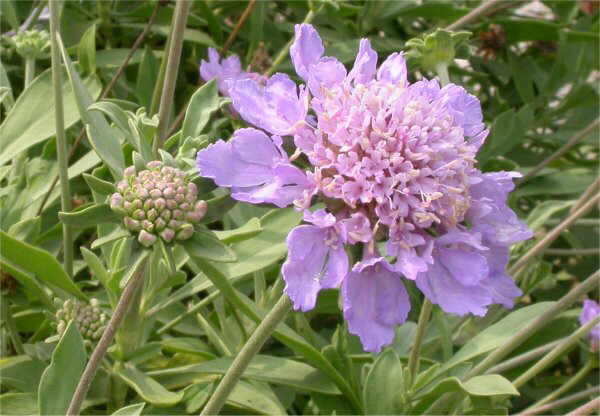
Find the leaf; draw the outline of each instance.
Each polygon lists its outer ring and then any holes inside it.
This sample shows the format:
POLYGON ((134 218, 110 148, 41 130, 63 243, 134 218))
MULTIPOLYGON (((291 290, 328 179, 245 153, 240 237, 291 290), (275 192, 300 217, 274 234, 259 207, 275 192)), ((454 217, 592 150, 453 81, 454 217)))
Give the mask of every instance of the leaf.
POLYGON ((138 393, 145 401, 158 406, 171 406, 180 402, 183 396, 183 393, 174 393, 167 390, 155 380, 131 365, 125 365, 125 366, 115 371, 116 375, 118 376, 138 393))
POLYGON ((442 366, 438 372, 440 374, 452 368, 460 363, 470 360, 480 355, 496 349, 505 342, 515 333, 524 327, 534 319, 553 306, 556 302, 540 302, 514 311, 498 322, 485 329, 473 338, 468 341, 454 356, 442 366))
POLYGON ((140 403, 134 404, 127 406, 126 406, 112 413, 112 416, 137 416, 141 415, 146 403, 140 403))
POLYGON ((510 381, 500 375, 494 374, 487 374, 473 377, 463 383, 463 388, 469 395, 484 396, 509 395, 519 395, 519 393, 510 381))
POLYGON ((93 191, 101 195, 110 195, 116 191, 116 187, 110 182, 105 181, 94 176, 89 174, 84 173, 82 176, 92 191, 93 191))
POLYGON ((233 263, 222 264, 221 271, 230 278, 233 278, 255 272, 275 263, 284 257, 287 252, 286 238, 290 230, 300 222, 302 214, 290 208, 285 209, 279 209, 270 211, 259 220, 262 226, 262 231, 252 238, 233 245, 232 248, 237 256, 237 261, 233 263))
POLYGON ((86 125, 89 140, 92 146, 98 155, 109 167, 113 172, 113 176, 117 179, 121 178, 125 162, 118 138, 105 119, 102 115, 92 111, 87 111, 94 101, 83 85, 80 78, 71 61, 59 35, 58 36, 58 43, 72 87, 75 92, 75 97, 80 116, 82 120, 86 125))
POLYGON ((94 24, 89 27, 83 35, 79 43, 77 51, 79 63, 85 73, 92 74, 96 72, 96 25, 94 24))
MULTIPOLYGON (((38 384, 46 365, 44 362, 26 355, 19 355, 0 359, 0 382, 4 388, 14 389, 26 393, 37 393, 38 384)), ((37 409, 37 400, 36 402, 36 411, 37 409)))
MULTIPOLYGON (((338 388, 320 371, 306 364, 290 359, 267 355, 256 355, 242 375, 243 378, 263 381, 304 391, 309 391, 337 395, 341 394, 338 388)), ((188 379, 192 380, 200 374, 225 374, 230 367, 234 357, 225 357, 201 363, 155 371, 150 374, 160 380, 163 376, 180 375, 179 382, 188 379)))
POLYGON ((211 232, 207 230, 196 229, 192 238, 182 241, 181 244, 190 257, 194 259, 206 259, 218 262, 235 262, 237 257, 234 251, 223 243, 211 232))
POLYGON ((529 104, 524 106, 517 112, 513 109, 507 110, 496 117, 490 129, 491 133, 485 142, 477 156, 480 163, 484 163, 491 157, 505 154, 519 144, 522 140, 531 123, 533 116, 533 107, 529 104))
POLYGON ((98 224, 111 222, 116 223, 120 221, 121 216, 113 211, 108 204, 95 204, 79 211, 69 212, 59 212, 58 216, 61 222, 65 224, 80 228, 85 228, 98 225, 98 224))
POLYGON ((46 251, 15 239, 4 232, 0 230, 0 252, 3 258, 26 271, 34 274, 43 281, 51 284, 81 299, 87 299, 86 295, 76 286, 53 255, 46 251))
MULTIPOLYGON (((0 127, 0 166, 34 145, 42 142, 56 134, 54 118, 54 107, 51 70, 46 70, 34 80, 30 86, 20 95, 11 110, 6 116, 0 127)), ((76 110, 77 106, 71 85, 67 82, 65 74, 62 84, 62 91, 64 114, 64 125, 66 130, 77 122, 80 118, 76 110)), ((100 92, 101 86, 96 76, 86 78, 81 86, 88 95, 96 96, 100 92)))
POLYGON ((7 393, 0 395, 0 408, 4 416, 15 415, 15 416, 30 415, 38 414, 37 400, 35 395, 31 393, 7 393))
POLYGON ((224 214, 228 212, 232 207, 236 205, 237 201, 231 198, 229 194, 227 194, 207 200, 207 211, 201 222, 205 224, 209 224, 222 218, 224 214))
POLYGON ((252 218, 245 224, 239 228, 222 231, 214 231, 215 236, 224 243, 229 244, 246 240, 253 237, 262 231, 262 227, 258 218, 252 218))
POLYGON ((198 89, 191 97, 186 113, 182 129, 182 138, 195 137, 200 135, 210 119, 212 113, 218 110, 223 100, 218 94, 218 88, 215 78, 198 89))
POLYGON ((104 114, 109 117, 118 128, 125 134, 130 134, 129 129, 128 118, 124 110, 120 106, 113 102, 103 100, 103 101, 94 102, 86 109, 90 112, 94 111, 98 111, 104 114))
POLYGON ((115 230, 104 236, 97 239, 92 242, 91 248, 94 249, 98 248, 106 244, 112 243, 121 239, 131 236, 131 233, 125 229, 118 226, 115 230))
POLYGON ((150 108, 152 100, 152 96, 155 84, 158 77, 159 67, 160 66, 154 52, 150 46, 146 46, 142 56, 138 71, 135 91, 141 105, 146 108, 150 108))
POLYGON ((363 389, 363 397, 366 414, 400 414, 402 410, 398 401, 400 396, 404 390, 404 378, 402 365, 398 356, 393 349, 387 349, 378 356, 367 376, 363 389))
POLYGON ((87 358, 83 340, 77 329, 75 323, 71 321, 57 345, 52 355, 51 363, 46 369, 41 377, 38 395, 38 406, 40 415, 66 414, 67 410, 85 366, 87 358))
MULTIPOLYGON (((232 392, 227 399, 227 404, 255 413, 267 415, 282 415, 286 414, 286 410, 279 401, 276 395, 266 386, 260 386, 260 384, 251 384, 241 380, 234 388, 232 392)), ((239 414, 239 412, 234 412, 234 414, 239 414)))
POLYGON ((533 178, 515 190, 513 196, 518 197, 541 195, 562 195, 579 194, 585 190, 597 177, 597 173, 590 169, 580 168, 573 168, 559 171, 544 175, 539 175, 533 178))
POLYGON ((195 338, 180 337, 167 338, 161 341, 161 345, 164 350, 174 353, 183 353, 197 355, 210 359, 215 358, 214 351, 210 347, 200 340, 195 338))
POLYGON ((555 214, 564 210, 572 206, 576 201, 569 201, 547 200, 549 201, 544 201, 536 205, 534 209, 530 212, 526 220, 528 227, 533 231, 537 230, 545 224, 547 220, 551 218, 555 214))

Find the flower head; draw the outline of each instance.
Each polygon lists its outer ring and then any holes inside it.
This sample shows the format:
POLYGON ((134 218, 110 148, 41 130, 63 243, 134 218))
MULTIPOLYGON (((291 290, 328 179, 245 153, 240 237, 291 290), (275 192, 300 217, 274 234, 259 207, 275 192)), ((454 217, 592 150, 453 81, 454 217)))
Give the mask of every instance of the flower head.
POLYGON ((147 247, 153 245, 159 237, 167 244, 175 240, 184 240, 189 238, 193 235, 194 227, 204 216, 207 210, 206 202, 197 198, 198 193, 196 185, 188 180, 185 173, 179 169, 164 165, 162 161, 153 161, 147 164, 147 168, 136 173, 135 167, 130 167, 125 170, 124 179, 117 184, 117 192, 110 197, 110 205, 112 210, 124 215, 123 224, 129 230, 138 233, 138 242, 147 247))
POLYGON ((20 31, 12 37, 17 53, 24 59, 41 59, 48 56, 50 47, 50 36, 48 32, 44 30, 31 29, 26 31, 20 31))
MULTIPOLYGON (((581 325, 585 325, 586 323, 600 315, 600 305, 596 302, 592 300, 584 300, 583 304, 583 308, 581 313, 579 319, 581 325)), ((597 351, 600 349, 600 323, 592 328, 588 335, 592 349, 592 350, 597 351)))
POLYGON ((83 338, 87 341, 93 342, 98 340, 101 336, 105 328, 108 321, 107 315, 100 310, 98 299, 91 299, 89 304, 78 300, 69 299, 64 301, 56 313, 57 325, 57 332, 59 336, 63 334, 67 327, 69 321, 73 320, 83 338))
POLYGON ((263 85, 250 79, 234 81, 230 89, 234 107, 246 121, 274 135, 270 137, 259 129, 239 129, 228 143, 220 141, 199 152, 197 162, 201 175, 213 178, 218 185, 231 187, 233 197, 246 202, 292 205, 303 211, 306 224, 293 229, 287 239, 289 252, 282 273, 295 308, 305 311, 314 307, 319 289, 341 286, 344 314, 351 332, 359 336, 366 350, 376 352, 393 340, 395 326, 405 321, 411 307, 401 277, 416 281, 417 286, 433 302, 449 313, 483 315, 494 302, 510 307, 520 292, 505 271, 509 246, 532 235, 505 203, 515 172, 481 173, 476 167, 476 155, 488 132, 483 122, 479 100, 456 84, 441 86, 434 79, 409 83, 403 53, 394 53, 377 67, 377 55, 366 38, 362 40, 352 69, 348 71, 336 58, 323 56, 324 46, 314 27, 304 24, 295 26, 295 36, 290 52, 297 74, 307 83, 298 87, 286 75, 276 74, 263 85), (297 149, 293 159, 301 155, 309 169, 299 169, 281 148, 282 136, 290 136, 297 149), (343 247, 362 243, 364 259, 352 266, 343 247), (310 208, 316 200, 327 208, 312 212, 310 208), (376 248, 385 241, 387 261, 376 248))

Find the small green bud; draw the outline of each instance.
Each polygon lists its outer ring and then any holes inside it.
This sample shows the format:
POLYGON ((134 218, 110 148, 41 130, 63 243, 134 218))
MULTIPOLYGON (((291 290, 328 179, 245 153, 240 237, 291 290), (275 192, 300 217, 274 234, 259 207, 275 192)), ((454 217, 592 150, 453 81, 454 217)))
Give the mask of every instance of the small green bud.
POLYGON ((30 30, 19 32, 12 38, 17 52, 23 59, 32 59, 34 60, 47 58, 49 54, 50 42, 50 37, 48 32, 44 30, 39 30, 34 29, 30 30))
POLYGON ((439 65, 449 66, 454 60, 457 48, 463 44, 472 34, 466 31, 455 32, 438 29, 435 32, 425 35, 421 38, 413 38, 406 42, 406 45, 409 49, 407 56, 419 61, 421 67, 426 70, 431 71, 436 71, 439 65))

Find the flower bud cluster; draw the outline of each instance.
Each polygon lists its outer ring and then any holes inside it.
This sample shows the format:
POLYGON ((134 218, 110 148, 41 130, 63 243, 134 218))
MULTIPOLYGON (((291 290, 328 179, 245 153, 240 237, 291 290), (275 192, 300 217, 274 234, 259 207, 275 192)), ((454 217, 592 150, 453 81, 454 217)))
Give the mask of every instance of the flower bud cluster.
POLYGON ((41 59, 47 57, 48 51, 50 47, 50 37, 47 31, 34 29, 17 33, 13 39, 17 53, 24 59, 41 59))
POLYGON ((83 338, 90 341, 97 341, 101 336, 105 328, 108 321, 107 315, 101 311, 98 300, 93 298, 87 304, 78 300, 69 299, 65 301, 55 315, 57 319, 57 334, 62 335, 66 329, 69 321, 73 320, 83 338))
POLYGON ((194 232, 194 226, 199 223, 206 213, 208 204, 203 200, 198 200, 198 191, 196 185, 188 180, 185 173, 179 169, 164 165, 162 161, 153 161, 148 164, 146 169, 136 173, 135 166, 128 167, 124 173, 124 179, 117 184, 117 192, 110 197, 110 205, 112 210, 124 216, 123 224, 129 231, 138 232, 138 240, 143 246, 150 247, 155 243, 159 236, 166 244, 176 240, 184 240, 190 238, 194 232))

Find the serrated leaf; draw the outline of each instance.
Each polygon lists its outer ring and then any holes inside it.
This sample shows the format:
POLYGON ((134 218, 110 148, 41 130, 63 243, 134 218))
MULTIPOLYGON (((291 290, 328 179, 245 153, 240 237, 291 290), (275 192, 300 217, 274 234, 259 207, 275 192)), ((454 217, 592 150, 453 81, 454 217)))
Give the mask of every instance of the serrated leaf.
POLYGON ((38 407, 41 415, 66 414, 67 410, 85 366, 87 357, 83 340, 77 329, 75 323, 71 321, 57 345, 53 353, 51 362, 44 372, 41 378, 38 394, 38 407))

